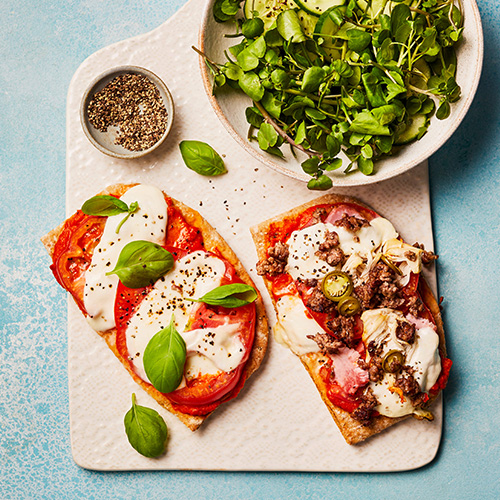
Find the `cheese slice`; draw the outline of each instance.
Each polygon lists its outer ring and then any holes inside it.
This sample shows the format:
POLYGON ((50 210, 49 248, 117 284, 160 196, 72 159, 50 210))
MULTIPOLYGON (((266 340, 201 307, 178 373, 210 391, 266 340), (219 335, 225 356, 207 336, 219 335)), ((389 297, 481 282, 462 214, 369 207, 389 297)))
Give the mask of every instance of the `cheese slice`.
MULTIPOLYGON (((427 392, 436 383, 441 371, 441 363, 439 353, 439 337, 431 323, 419 321, 416 325, 415 339, 412 344, 402 341, 396 337, 396 329, 399 322, 412 322, 405 318, 401 312, 391 309, 384 308, 365 311, 361 317, 364 326, 363 341, 366 345, 373 341, 376 346, 382 346, 381 358, 392 350, 397 350, 405 354, 405 364, 411 366, 415 371, 413 375, 415 379, 419 384, 422 391, 427 392)), ((379 403, 376 409, 380 414, 391 417, 400 417, 413 413, 415 409, 408 398, 403 398, 393 389, 396 377, 392 374, 386 373, 380 382, 370 382, 370 386, 379 403)), ((367 354, 367 362, 369 359, 369 354, 367 354)))
POLYGON ((155 187, 146 185, 137 185, 128 190, 120 199, 128 205, 134 202, 138 203, 139 209, 130 215, 117 232, 119 225, 128 214, 126 213, 108 217, 100 240, 94 251, 91 263, 85 274, 84 305, 88 314, 87 321, 95 331, 106 331, 115 327, 114 309, 115 303, 116 289, 119 282, 118 276, 114 275, 106 276, 106 273, 114 269, 121 251, 128 243, 137 240, 144 240, 162 245, 165 241, 167 222, 167 205, 162 191, 155 187))
POLYGON ((176 329, 183 336, 187 348, 186 375, 193 377, 205 374, 212 374, 221 371, 230 372, 239 365, 244 355, 244 347, 239 338, 240 324, 227 322, 214 328, 189 330, 189 322, 193 319, 199 304, 187 299, 198 299, 220 285, 226 269, 224 261, 213 255, 200 250, 187 255, 176 262, 173 270, 156 282, 152 290, 142 301, 134 315, 130 319, 126 334, 127 347, 136 373, 144 380, 148 382, 143 363, 143 353, 151 338, 162 329, 168 326, 173 315, 176 329))

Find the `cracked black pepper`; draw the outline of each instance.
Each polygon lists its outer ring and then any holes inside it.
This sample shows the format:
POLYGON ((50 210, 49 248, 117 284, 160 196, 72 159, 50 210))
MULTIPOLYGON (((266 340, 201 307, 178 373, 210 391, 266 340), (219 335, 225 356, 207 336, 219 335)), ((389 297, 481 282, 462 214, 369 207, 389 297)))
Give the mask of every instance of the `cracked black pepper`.
POLYGON ((158 89, 147 77, 136 74, 123 74, 116 77, 107 85, 93 96, 88 105, 88 117, 90 122, 94 127, 102 132, 106 132, 109 126, 118 126, 119 130, 114 142, 131 151, 140 151, 151 148, 163 135, 167 126, 168 114, 158 89))

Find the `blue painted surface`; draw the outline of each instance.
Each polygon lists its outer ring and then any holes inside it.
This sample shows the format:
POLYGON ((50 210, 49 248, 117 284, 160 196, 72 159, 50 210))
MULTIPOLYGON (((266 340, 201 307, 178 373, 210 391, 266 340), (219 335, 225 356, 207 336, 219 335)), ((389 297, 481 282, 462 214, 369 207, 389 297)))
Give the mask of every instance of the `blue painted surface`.
POLYGON ((485 64, 478 94, 464 122, 445 146, 431 158, 432 202, 436 245, 441 258, 438 265, 440 292, 446 299, 444 316, 450 354, 456 363, 445 395, 446 415, 443 440, 436 461, 420 470, 394 474, 196 473, 177 472, 143 473, 98 473, 80 469, 72 460, 69 439, 67 375, 66 305, 64 293, 55 287, 39 237, 63 219, 65 186, 65 98, 70 79, 81 62, 99 48, 158 26, 184 4, 186 0, 54 0, 50 2, 7 0, 0 2, 0 444, 0 498, 80 498, 265 499, 340 498, 500 498, 499 340, 500 156, 500 96, 498 84, 500 80, 500 5, 497 0, 479 0, 485 35, 485 64))

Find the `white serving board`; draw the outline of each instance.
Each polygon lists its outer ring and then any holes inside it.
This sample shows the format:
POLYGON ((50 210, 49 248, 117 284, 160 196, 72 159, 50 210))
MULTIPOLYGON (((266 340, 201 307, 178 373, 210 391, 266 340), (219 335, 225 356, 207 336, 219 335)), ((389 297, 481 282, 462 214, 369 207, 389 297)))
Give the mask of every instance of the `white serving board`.
MULTIPOLYGON (((283 176, 263 166, 236 144, 216 118, 203 89, 197 56, 190 46, 196 44, 204 0, 192 0, 175 15, 154 31, 104 48, 87 59, 76 72, 70 85, 67 106, 67 214, 71 215, 89 198, 109 184, 139 182, 154 184, 198 211, 215 227, 235 251, 263 293, 271 326, 275 322, 273 310, 262 281, 255 273, 256 255, 248 227, 316 197, 318 193, 308 191, 304 183, 283 176), (176 108, 175 121, 170 135, 158 151, 141 159, 119 160, 105 156, 92 146, 83 133, 79 118, 80 100, 89 83, 102 72, 118 65, 142 66, 156 73, 170 88, 176 108), (229 173, 217 178, 202 177, 185 168, 177 145, 183 138, 209 142, 224 157, 229 173)), ((442 400, 434 406, 435 420, 431 423, 410 419, 356 447, 346 444, 299 360, 289 351, 270 338, 268 353, 262 367, 249 381, 237 399, 219 408, 194 434, 172 415, 164 410, 135 384, 99 336, 94 333, 70 299, 68 319, 69 351, 69 387, 71 438, 74 461, 82 467, 99 470, 192 469, 197 470, 364 471, 391 471, 412 469, 430 463, 439 448, 442 423, 442 400), (159 459, 148 459, 135 452, 127 442, 122 420, 130 407, 132 391, 137 393, 138 404, 158 409, 171 429, 167 453, 159 459)), ((427 165, 423 164, 410 172, 377 185, 337 190, 358 197, 391 220, 409 242, 419 241, 432 249, 432 236, 427 165)), ((430 281, 435 290, 435 275, 429 275, 430 281)))

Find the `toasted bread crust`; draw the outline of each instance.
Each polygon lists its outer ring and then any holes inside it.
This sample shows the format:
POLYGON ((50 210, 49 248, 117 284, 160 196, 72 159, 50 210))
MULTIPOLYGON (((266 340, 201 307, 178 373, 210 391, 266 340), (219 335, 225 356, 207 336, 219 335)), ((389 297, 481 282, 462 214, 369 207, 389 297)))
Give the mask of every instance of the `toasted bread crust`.
MULTIPOLYGON (((225 241, 209 223, 196 211, 169 196, 175 208, 179 210, 188 224, 199 229, 203 237, 206 250, 211 251, 217 249, 220 253, 235 269, 238 276, 246 283, 254 287, 259 295, 256 301, 256 326, 254 342, 249 358, 246 363, 242 376, 247 378, 258 369, 264 357, 266 351, 268 338, 268 324, 265 309, 261 295, 241 263, 233 251, 225 241)), ((136 382, 162 406, 175 415, 191 430, 195 431, 212 413, 202 416, 194 416, 178 411, 173 407, 168 398, 137 376, 130 366, 127 360, 120 355, 116 345, 117 329, 112 329, 105 332, 97 332, 106 342, 109 347, 121 362, 136 382)), ((64 227, 63 223, 40 239, 52 258, 55 245, 64 227)), ((136 184, 118 184, 109 187, 99 193, 120 196, 136 184)))
MULTIPOLYGON (((391 426, 409 417, 410 415, 397 418, 382 416, 373 417, 371 425, 365 426, 353 418, 350 413, 336 406, 327 397, 327 387, 320 375, 319 371, 322 365, 320 361, 324 357, 318 353, 311 353, 298 356, 313 380, 324 402, 347 443, 352 445, 363 441, 371 436, 379 433, 391 426)), ((335 194, 327 194, 296 207, 250 228, 251 233, 255 243, 259 260, 267 259, 267 251, 270 243, 269 232, 273 224, 281 224, 288 219, 294 219, 307 209, 316 205, 325 204, 353 203, 369 210, 374 210, 361 201, 352 197, 335 194)), ((439 348, 442 354, 446 355, 445 339, 439 306, 432 292, 422 276, 421 277, 422 288, 421 292, 423 300, 432 313, 437 325, 437 330, 440 340, 439 348)), ((269 292, 277 316, 278 313, 276 303, 272 291, 272 283, 264 279, 265 284, 269 292)), ((438 395, 434 395, 430 401, 434 400, 438 395)))

